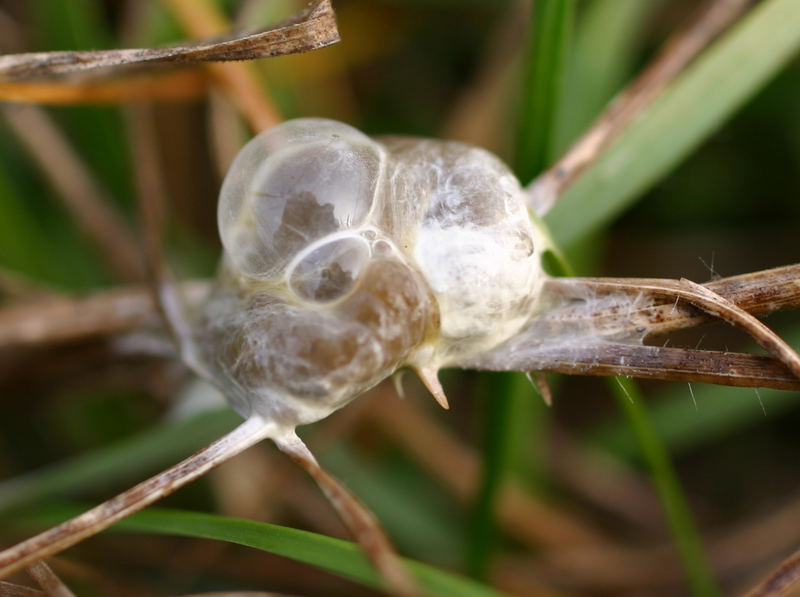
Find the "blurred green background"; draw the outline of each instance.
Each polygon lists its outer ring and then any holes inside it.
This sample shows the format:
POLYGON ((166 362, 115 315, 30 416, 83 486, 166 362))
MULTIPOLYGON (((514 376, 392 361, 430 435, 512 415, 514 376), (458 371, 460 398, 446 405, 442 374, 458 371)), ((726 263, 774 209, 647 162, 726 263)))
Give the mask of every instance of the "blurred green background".
MULTIPOLYGON (((800 412, 796 393, 658 383, 640 384, 655 440, 669 452, 691 516, 671 534, 647 472, 652 469, 630 421, 600 378, 551 378, 556 402, 549 410, 523 377, 448 371, 441 375, 452 409, 441 414, 416 381, 406 381, 409 407, 472 458, 451 461, 473 482, 466 496, 434 471, 448 444, 414 444, 414 431, 392 432, 393 390, 386 383, 329 420, 304 431, 320 459, 375 511, 402 554, 473 577, 515 595, 672 595, 695 594, 732 593, 747 587, 800 543, 800 412), (542 508, 501 509, 499 496, 510 481, 542 508), (693 542, 694 525, 706 552, 682 567, 671 543, 693 542), (620 560, 602 560, 599 546, 617 546, 620 560), (531 542, 519 538, 531 516, 538 516, 531 542), (600 533, 600 543, 582 543, 600 533)), ((344 120, 369 133, 457 138, 492 149, 527 179, 564 151, 616 92, 653 57, 665 39, 695 11, 695 1, 599 0, 549 3, 563 13, 533 19, 528 4, 511 0, 335 0, 342 43, 312 53, 259 61, 257 75, 285 118, 319 115, 344 120), (535 45, 545 17, 551 45, 535 45), (532 71, 536 56, 542 57, 553 76, 532 71)), ((800 61, 782 57, 741 95, 742 109, 722 109, 723 125, 677 152, 674 161, 631 190, 619 190, 639 175, 623 168, 619 180, 592 188, 592 172, 548 221, 577 274, 708 279, 800 262, 800 61)), ((10 521, 22 503, 41 513, 68 498, 92 504, 173 462, 235 424, 230 413, 166 420, 189 378, 177 363, 120 353, 111 342, 90 338, 82 343, 0 351, 0 479, 12 479, 47 466, 46 473, 0 486, 0 512, 10 521)), ((201 540, 109 534, 70 550, 54 567, 83 594, 158 595, 223 590, 265 589, 305 595, 373 595, 373 590, 262 552, 201 540)), ((16 117, 13 104, 0 104, 0 267, 3 307, 34 301, 49 293, 84 293, 133 281, 111 268, 8 122, 16 117)), ((251 134, 218 93, 187 102, 158 104, 153 111, 169 209, 168 258, 179 278, 212 276, 219 253, 215 219, 216 194, 231 151, 251 134)), ((0 0, 0 50, 6 52, 148 46, 180 41, 188 35, 167 4, 152 0, 0 0)), ((166 501, 172 508, 217 511, 344 537, 341 527, 314 488, 269 448, 262 447, 166 501), (236 474, 252 481, 237 490, 236 474)), ((137 231, 136 172, 124 106, 59 106, 44 109, 114 209, 137 231)), ((216 2, 236 26, 263 26, 297 11, 299 1, 216 2)), ((723 325, 710 325, 672 339, 672 345, 753 350, 746 338, 723 325)), ((678 107, 669 128, 702 129, 701 113, 718 101, 711 87, 678 107)), ((676 141, 658 137, 639 142, 632 160, 646 166, 676 141)), ((799 347, 797 311, 773 315, 767 322, 799 347)), ((753 25, 754 52, 794 54, 768 44, 771 32, 753 25)), ((0 540, 7 545, 21 531, 0 521, 0 540)), ((728 77, 750 76, 729 57, 728 77)), ((413 426, 408 412, 394 417, 413 426)))

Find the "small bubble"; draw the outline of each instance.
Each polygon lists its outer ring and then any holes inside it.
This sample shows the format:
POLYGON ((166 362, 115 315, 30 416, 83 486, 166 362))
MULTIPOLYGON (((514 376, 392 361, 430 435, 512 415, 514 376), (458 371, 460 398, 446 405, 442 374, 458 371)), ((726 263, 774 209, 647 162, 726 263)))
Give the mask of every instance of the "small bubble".
POLYGON ((293 266, 289 276, 289 284, 294 293, 300 298, 317 303, 327 303, 343 297, 352 290, 369 257, 369 251, 366 244, 356 237, 345 237, 322 244, 306 254, 293 266))
POLYGON ((390 243, 383 239, 375 241, 372 245, 372 250, 374 255, 380 257, 384 257, 390 255, 392 252, 392 247, 390 243))

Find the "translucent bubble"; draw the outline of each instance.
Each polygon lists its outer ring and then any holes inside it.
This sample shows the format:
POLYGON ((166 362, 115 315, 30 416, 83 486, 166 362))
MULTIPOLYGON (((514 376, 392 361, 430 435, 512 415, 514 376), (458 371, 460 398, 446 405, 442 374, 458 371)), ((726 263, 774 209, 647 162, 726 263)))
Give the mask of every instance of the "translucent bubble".
POLYGON ((393 254, 393 248, 390 242, 383 239, 379 239, 374 241, 372 245, 372 250, 373 254, 377 257, 387 257, 393 254))
POLYGON ((312 249, 291 266, 289 274, 289 286, 298 297, 307 301, 322 303, 328 303, 344 297, 353 289, 370 256, 369 244, 358 236, 351 236, 332 240, 312 249))
POLYGON ((329 234, 360 225, 366 218, 374 199, 383 152, 379 145, 355 129, 344 124, 321 119, 302 119, 287 122, 253 139, 236 158, 223 184, 218 208, 220 231, 225 248, 239 269, 250 275, 265 277, 274 276, 301 250, 329 234))

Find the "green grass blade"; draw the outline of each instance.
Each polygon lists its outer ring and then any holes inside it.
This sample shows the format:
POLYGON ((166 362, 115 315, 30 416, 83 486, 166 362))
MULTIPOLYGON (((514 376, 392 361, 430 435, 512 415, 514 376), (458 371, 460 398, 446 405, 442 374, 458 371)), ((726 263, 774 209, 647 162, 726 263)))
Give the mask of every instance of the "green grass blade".
MULTIPOLYGON (((636 51, 642 42, 646 28, 642 25, 662 0, 596 0, 585 5, 579 14, 564 74, 564 87, 559 108, 554 119, 553 145, 556 155, 561 155, 591 123, 634 71, 636 51)), ((567 252, 571 264, 585 276, 595 272, 604 251, 605 234, 598 232, 570 245, 567 252)))
POLYGON ((492 557, 499 548, 496 526, 496 508, 499 492, 508 476, 516 472, 527 481, 534 479, 541 481, 541 467, 536 465, 543 452, 542 447, 546 434, 546 414, 544 405, 538 400, 531 385, 522 373, 486 375, 492 386, 487 391, 487 400, 484 447, 483 476, 477 493, 469 531, 469 541, 467 545, 467 569, 473 577, 484 580, 488 577, 492 557))
POLYGON ((700 536, 694 525, 690 509, 681 489, 679 481, 664 446, 654 429, 644 406, 644 402, 636 383, 626 378, 616 377, 608 380, 611 389, 635 434, 663 508, 677 550, 685 571, 692 594, 699 597, 718 595, 719 591, 710 569, 700 536))
POLYGON ((546 219, 559 245, 567 246, 611 220, 674 167, 711 134, 795 55, 800 47, 800 3, 795 0, 768 0, 757 5, 741 22, 714 44, 671 85, 659 100, 607 150, 599 160, 581 176, 547 215, 546 219))
POLYGON ((576 25, 574 39, 567 63, 561 104, 557 116, 554 145, 557 153, 563 153, 569 146, 591 123, 630 76, 635 66, 636 50, 642 41, 645 32, 644 21, 663 0, 597 0, 585 6, 576 25))
MULTIPOLYGON (((664 445, 655 431, 644 407, 643 399, 635 382, 624 377, 608 378, 609 385, 625 416, 625 431, 635 439, 635 444, 630 447, 641 455, 649 468, 654 485, 658 494, 691 588, 695 596, 713 596, 719 593, 709 568, 700 537, 694 525, 691 513, 664 445)), ((572 269, 556 248, 553 255, 558 269, 571 276, 572 269)))
MULTIPOLYGON (((0 145, 0 266, 23 274, 33 279, 68 288, 95 287, 103 281, 101 266, 74 226, 65 222, 63 213, 37 180, 26 179, 20 172, 28 173, 25 165, 9 158, 10 139, 2 138, 0 145)), ((6 131, 0 126, 0 136, 6 131)))
POLYGON ((526 184, 545 168, 555 156, 554 135, 563 88, 564 73, 574 10, 574 0, 541 0, 535 3, 533 14, 533 26, 525 60, 526 67, 519 116, 515 171, 520 180, 526 184))
MULTIPOLYGON (((673 388, 656 397, 655 404, 650 413, 653 428, 670 453, 677 454, 711 444, 747 427, 770 424, 783 416, 787 411, 800 407, 797 393, 776 390, 760 389, 759 393, 764 406, 764 412, 753 388, 736 388, 698 384, 691 384, 698 407, 694 407, 688 388, 685 384, 676 384, 673 388)), ((641 455, 635 436, 626 421, 618 420, 601 426, 590 434, 589 442, 621 458, 630 461, 638 461, 641 455)))
MULTIPOLYGON (((111 198, 118 200, 118 206, 130 209, 132 205, 133 186, 128 155, 129 146, 125 133, 119 108, 104 106, 71 106, 67 108, 52 108, 49 112, 56 117, 70 141, 102 185, 110 191, 111 198)), ((88 50, 113 47, 117 43, 108 27, 102 3, 92 0, 38 0, 29 3, 38 36, 39 50, 88 50)))
POLYGON ((26 208, 26 204, 11 177, 0 166, 0 212, 2 216, 0 220, 0 265, 5 268, 16 270, 34 278, 45 278, 48 269, 45 256, 41 254, 38 242, 42 236, 33 215, 26 208))
MULTIPOLYGON (((136 514, 116 524, 111 530, 140 533, 150 533, 219 540, 254 548, 315 566, 371 587, 380 588, 383 583, 356 544, 314 533, 275 525, 203 513, 152 508, 136 514)), ((404 560, 426 593, 433 596, 466 597, 501 597, 501 593, 483 585, 411 560, 404 560)), ((82 512, 75 508, 51 507, 26 516, 15 517, 14 526, 51 525, 82 512)))

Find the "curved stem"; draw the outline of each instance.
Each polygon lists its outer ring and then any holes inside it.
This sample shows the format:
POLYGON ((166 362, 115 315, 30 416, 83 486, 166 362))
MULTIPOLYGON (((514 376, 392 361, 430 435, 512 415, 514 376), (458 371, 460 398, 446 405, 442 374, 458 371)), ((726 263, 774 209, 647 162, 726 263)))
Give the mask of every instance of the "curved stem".
POLYGON ((749 334, 759 345, 789 368, 796 377, 800 379, 800 355, 773 331, 751 314, 707 287, 685 279, 679 281, 669 280, 653 280, 635 284, 612 281, 598 283, 597 287, 618 288, 624 286, 627 292, 639 290, 671 298, 683 300, 707 313, 730 323, 749 334))
MULTIPOLYGON (((43 560, 30 565, 27 570, 29 575, 35 580, 44 591, 48 597, 75 597, 75 595, 57 576, 43 560)), ((4 594, 0 589, 0 595, 4 594)))
POLYGON ((140 510, 170 494, 256 443, 275 434, 275 427, 258 417, 251 417, 229 433, 188 458, 109 500, 73 518, 0 552, 0 579, 7 576, 46 557, 64 550, 101 531, 129 515, 140 510))
POLYGON ((752 4, 752 0, 712 0, 700 10, 696 18, 667 41, 661 52, 648 68, 614 99, 586 133, 553 165, 527 187, 529 203, 538 215, 546 213, 563 193, 589 165, 593 163, 611 143, 634 121, 642 114, 687 65, 752 4))
MULTIPOLYGON (((648 285, 663 281, 649 278, 575 278, 549 278, 542 289, 547 296, 582 299, 588 296, 622 292, 632 295, 644 295, 638 302, 646 307, 628 311, 628 318, 623 322, 613 306, 605 308, 601 307, 591 313, 595 325, 605 329, 613 324, 616 334, 643 327, 645 336, 658 335, 695 326, 709 319, 709 315, 683 304, 676 304, 674 298, 660 294, 652 299, 659 301, 652 304, 648 299, 648 285)), ((765 315, 781 309, 800 307, 800 263, 786 266, 714 280, 702 285, 732 303, 753 315, 765 315)))
POLYGON ((751 590, 746 593, 745 597, 777 597, 788 594, 790 590, 800 584, 800 549, 781 563, 776 570, 771 573, 769 577, 764 580, 751 590))
POLYGON ((403 565, 385 533, 372 512, 337 479, 321 468, 311 452, 295 433, 273 438, 278 448, 291 458, 312 477, 326 496, 362 549, 386 582, 391 593, 403 597, 416 597, 420 594, 415 582, 403 565))

